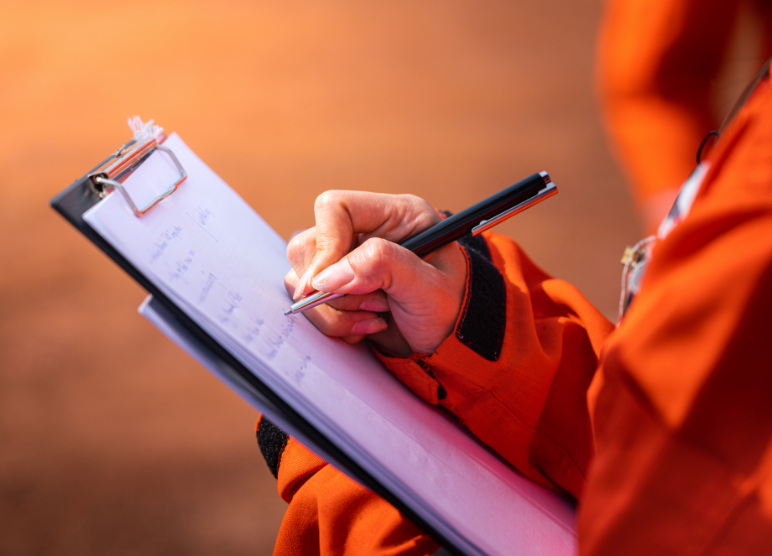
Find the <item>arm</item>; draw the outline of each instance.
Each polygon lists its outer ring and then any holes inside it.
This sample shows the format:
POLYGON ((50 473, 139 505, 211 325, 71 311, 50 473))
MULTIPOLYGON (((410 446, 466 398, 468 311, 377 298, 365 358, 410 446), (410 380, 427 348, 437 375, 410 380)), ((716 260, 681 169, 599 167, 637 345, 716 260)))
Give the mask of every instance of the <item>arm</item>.
POLYGON ((341 473, 261 416, 257 421, 256 434, 260 449, 277 481, 280 496, 289 504, 280 528, 274 552, 274 556, 306 556, 310 554, 360 556, 396 555, 407 556, 427 556, 437 551, 439 545, 407 520, 389 503, 341 473))
POLYGON ((772 497, 772 412, 769 395, 772 390, 769 338, 772 298, 772 90, 767 79, 718 142, 709 159, 710 168, 689 216, 656 246, 640 291, 621 325, 604 350, 602 370, 606 379, 594 412, 597 451, 579 513, 579 534, 583 555, 644 554, 759 554, 767 552, 772 541, 772 522, 768 508, 772 497))
MULTIPOLYGON (((412 227, 425 227, 440 217, 426 203, 415 198, 336 191, 317 204, 317 227, 293 238, 287 250, 294 269, 287 276, 287 291, 304 294, 316 288, 350 295, 303 313, 324 332, 353 342, 367 337, 380 360, 404 383, 427 402, 448 408, 474 433, 528 477, 549 488, 580 496, 586 468, 594 448, 585 394, 594 372, 601 343, 613 327, 572 286, 549 277, 529 260, 515 242, 500 235, 487 234, 462 244, 450 244, 424 261, 387 240, 370 238, 376 233, 397 242, 413 232, 412 227), (371 330, 359 328, 360 323, 379 325, 371 330)), ((311 464, 297 481, 288 516, 287 535, 316 538, 321 509, 298 514, 292 508, 316 508, 322 498, 335 497, 327 484, 341 488, 338 473, 328 466, 323 474, 311 464)), ((326 525, 343 531, 378 511, 396 511, 376 496, 371 504, 346 517, 340 516, 326 525)))
POLYGON ((430 403, 439 404, 450 410, 479 438, 495 450, 527 477, 553 490, 565 491, 578 498, 582 490, 587 464, 595 449, 586 402, 586 391, 593 377, 600 347, 613 327, 571 284, 553 279, 532 263, 515 242, 501 235, 487 233, 463 244, 468 271, 464 300, 452 332, 433 353, 396 357, 374 343, 376 356, 403 382, 430 403))

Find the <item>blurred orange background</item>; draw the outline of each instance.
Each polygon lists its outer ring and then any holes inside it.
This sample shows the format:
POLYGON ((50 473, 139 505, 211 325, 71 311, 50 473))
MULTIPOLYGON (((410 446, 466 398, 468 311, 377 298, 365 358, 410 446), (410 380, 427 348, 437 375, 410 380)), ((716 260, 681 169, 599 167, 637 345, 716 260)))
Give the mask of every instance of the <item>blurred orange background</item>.
POLYGON ((574 283, 610 318, 615 319, 621 252, 640 235, 627 190, 606 146, 593 91, 594 45, 602 1, 476 2, 441 0, 376 2, 328 1, 55 2, 6 0, 0 4, 0 475, 0 554, 269 554, 285 507, 253 438, 255 412, 135 312, 146 293, 48 206, 49 199, 131 137, 125 118, 137 114, 177 133, 284 237, 313 223, 313 198, 328 188, 418 193, 440 208, 456 211, 534 172, 548 170, 562 193, 497 229, 516 238, 545 270, 574 283))

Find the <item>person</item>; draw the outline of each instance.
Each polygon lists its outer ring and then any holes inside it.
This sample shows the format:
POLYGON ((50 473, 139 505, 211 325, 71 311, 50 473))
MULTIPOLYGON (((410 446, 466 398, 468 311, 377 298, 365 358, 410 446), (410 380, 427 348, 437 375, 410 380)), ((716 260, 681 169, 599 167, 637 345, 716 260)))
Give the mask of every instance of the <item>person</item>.
MULTIPOLYGON (((324 193, 315 204, 316 226, 292 239, 287 247, 292 269, 285 280, 294 298, 318 289, 348 295, 305 313, 322 332, 351 343, 366 339, 384 365, 419 396, 454 413, 467 428, 532 481, 578 499, 579 550, 582 555, 653 554, 760 554, 772 546, 772 378, 767 345, 772 311, 772 95, 768 61, 717 142, 685 184, 656 239, 638 245, 627 258, 621 320, 615 328, 574 287, 541 271, 513 240, 492 232, 448 246, 421 260, 394 243, 443 218, 428 203, 415 197, 341 191, 324 193)), ((256 430, 260 447, 278 478, 279 493, 289 503, 274 554, 433 554, 440 547, 381 498, 351 480, 262 418, 256 430)))
MULTIPOLYGON (((599 35, 598 62, 598 87, 606 129, 619 160, 626 171, 646 234, 653 234, 669 209, 681 184, 693 169, 695 148, 709 131, 717 129, 726 106, 716 107, 717 86, 728 63, 738 64, 737 58, 751 58, 750 71, 755 71, 772 53, 772 2, 764 0, 608 0, 599 35), (744 33, 747 44, 745 53, 735 45, 738 33, 744 33)), ((747 77, 736 84, 743 86, 747 77)))

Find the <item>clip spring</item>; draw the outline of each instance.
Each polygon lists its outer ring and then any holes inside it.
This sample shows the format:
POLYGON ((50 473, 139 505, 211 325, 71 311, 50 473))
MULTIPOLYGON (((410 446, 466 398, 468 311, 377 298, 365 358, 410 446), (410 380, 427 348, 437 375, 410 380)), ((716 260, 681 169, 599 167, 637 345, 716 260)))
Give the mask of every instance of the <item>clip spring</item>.
POLYGON ((162 129, 151 120, 145 124, 136 116, 129 119, 129 125, 134 133, 134 138, 118 149, 109 157, 89 173, 98 195, 102 198, 114 190, 118 190, 138 217, 144 215, 161 201, 171 195, 187 177, 186 172, 174 153, 167 147, 160 144, 166 137, 162 129), (156 150, 160 150, 168 154, 179 172, 179 178, 164 191, 143 208, 139 208, 121 183, 143 162, 156 150))

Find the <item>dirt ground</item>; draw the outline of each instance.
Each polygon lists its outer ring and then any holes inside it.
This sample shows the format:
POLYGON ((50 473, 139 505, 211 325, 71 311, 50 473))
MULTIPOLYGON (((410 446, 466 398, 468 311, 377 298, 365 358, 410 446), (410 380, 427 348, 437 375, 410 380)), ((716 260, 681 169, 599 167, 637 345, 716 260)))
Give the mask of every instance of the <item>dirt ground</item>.
POLYGON ((601 14, 601 0, 479 3, 444 0, 373 2, 343 1, 96 2, 4 1, 0 6, 0 555, 269 554, 285 507, 252 436, 255 412, 135 313, 145 292, 47 206, 50 198, 131 137, 125 118, 137 114, 177 133, 284 237, 312 223, 312 201, 322 190, 336 188, 416 193, 441 208, 458 210, 533 172, 547 169, 561 190, 559 196, 499 227, 522 243, 536 261, 553 274, 572 281, 611 318, 615 316, 622 249, 638 239, 639 229, 624 181, 606 145, 594 95, 593 66, 595 33, 601 14))

